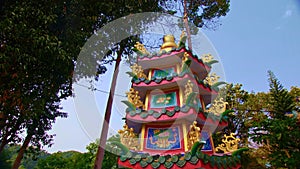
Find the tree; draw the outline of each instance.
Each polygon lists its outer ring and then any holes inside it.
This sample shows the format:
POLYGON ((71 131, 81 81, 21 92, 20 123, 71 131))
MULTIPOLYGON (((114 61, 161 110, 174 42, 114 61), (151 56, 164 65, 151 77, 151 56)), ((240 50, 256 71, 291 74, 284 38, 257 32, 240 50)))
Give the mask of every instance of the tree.
MULTIPOLYGON (((92 142, 88 145, 86 147, 87 152, 83 153, 78 152, 74 151, 61 152, 57 152, 50 155, 45 158, 39 158, 37 165, 33 168, 38 169, 68 169, 72 168, 85 169, 89 169, 93 167, 96 156, 97 150, 99 144, 99 140, 94 141, 96 142, 92 142)), ((111 152, 107 151, 105 153, 104 160, 102 168, 117 168, 117 155, 111 152)), ((109 138, 107 144, 108 142, 107 146, 111 147, 111 142, 116 141, 120 141, 118 136, 114 136, 110 138, 109 138)))
POLYGON ((89 19, 89 15, 82 17, 75 14, 81 10, 75 11, 78 1, 68 1, 67 3, 55 1, 42 2, 28 1, 1 1, 0 16, 0 83, 0 98, 1 138, 0 153, 8 143, 18 143, 23 142, 13 168, 18 168, 24 153, 30 143, 38 148, 44 145, 51 145, 53 136, 47 133, 51 128, 57 117, 66 117, 66 113, 62 112, 59 104, 61 100, 66 98, 72 94, 72 74, 74 66, 74 62, 86 37, 92 33, 92 24, 85 25, 96 21, 89 19), (25 133, 25 137, 21 136, 25 133))
MULTIPOLYGON (((253 130, 258 130, 257 134, 262 135, 263 133, 269 135, 268 131, 261 126, 263 121, 274 118, 270 113, 274 112, 274 106, 280 103, 288 102, 289 99, 289 103, 296 104, 296 110, 299 106, 298 107, 299 103, 297 99, 300 94, 299 88, 293 86, 288 94, 292 96, 291 100, 287 97, 280 100, 275 101, 271 98, 279 98, 278 96, 274 96, 274 90, 270 90, 270 92, 260 92, 256 93, 252 92, 250 93, 242 89, 242 84, 228 84, 220 90, 221 95, 225 98, 228 103, 228 108, 234 110, 233 114, 229 114, 229 125, 224 130, 225 133, 228 134, 232 132, 236 133, 240 138, 240 146, 246 146, 250 148, 247 152, 243 153, 242 158, 242 164, 244 168, 267 168, 268 163, 271 161, 270 153, 272 149, 272 147, 267 139, 261 142, 255 142, 249 138, 253 136, 253 130), (259 129, 256 125, 260 125, 259 129)), ((215 145, 219 144, 222 137, 221 132, 213 135, 215 145)), ((293 113, 288 116, 296 116, 292 118, 296 118, 297 114, 293 113)), ((279 107, 289 107, 287 106, 282 106, 281 103, 279 107)), ((287 108, 283 108, 289 110, 284 112, 291 111, 287 108)), ((285 113, 281 115, 286 116, 285 113)), ((272 79, 277 79, 274 77, 272 79)), ((272 80, 273 84, 274 80, 272 80)))
POLYGON ((268 102, 270 107, 266 112, 261 112, 261 116, 265 117, 258 120, 253 120, 252 122, 251 137, 254 141, 267 147, 269 151, 267 158, 270 163, 272 167, 277 168, 281 167, 284 168, 297 168, 300 164, 300 142, 300 133, 299 126, 297 123, 297 117, 291 117, 287 115, 296 110, 296 106, 295 101, 292 95, 285 89, 283 87, 273 73, 269 71, 270 99, 268 102))

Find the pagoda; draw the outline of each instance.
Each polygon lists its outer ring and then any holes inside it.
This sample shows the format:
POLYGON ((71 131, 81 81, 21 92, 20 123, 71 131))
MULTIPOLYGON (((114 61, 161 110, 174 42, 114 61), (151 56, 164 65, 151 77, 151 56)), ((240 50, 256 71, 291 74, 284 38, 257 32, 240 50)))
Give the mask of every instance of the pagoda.
POLYGON ((122 148, 116 153, 120 156, 118 160, 119 167, 133 168, 135 169, 166 168, 170 169, 185 168, 240 168, 240 149, 238 149, 238 143, 239 139, 235 138, 234 134, 224 135, 223 143, 215 147, 212 138, 212 132, 218 132, 228 125, 227 116, 231 111, 226 109, 226 103, 222 98, 218 96, 219 86, 223 82, 218 82, 218 76, 214 73, 210 73, 213 64, 217 62, 210 54, 204 55, 200 58, 185 47, 186 36, 183 32, 177 45, 173 35, 165 35, 163 39, 163 43, 158 53, 150 54, 147 50, 141 43, 137 42, 133 50, 137 53, 137 63, 131 66, 132 72, 128 72, 133 81, 130 90, 126 93, 128 100, 123 101, 127 106, 124 128, 119 131, 121 143, 117 146, 122 148))

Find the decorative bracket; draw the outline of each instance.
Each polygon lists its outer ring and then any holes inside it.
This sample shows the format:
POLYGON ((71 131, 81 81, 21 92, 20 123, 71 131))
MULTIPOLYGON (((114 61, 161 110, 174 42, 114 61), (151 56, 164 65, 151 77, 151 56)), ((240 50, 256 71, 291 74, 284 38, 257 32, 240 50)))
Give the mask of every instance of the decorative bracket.
POLYGON ((142 54, 150 54, 144 46, 144 45, 139 42, 136 42, 136 44, 134 46, 136 49, 137 50, 142 54))
POLYGON ((210 54, 205 54, 201 56, 201 58, 204 63, 208 63, 214 59, 214 57, 210 54))
POLYGON ((215 150, 218 151, 220 150, 224 152, 225 153, 231 153, 238 149, 238 143, 240 140, 239 138, 235 138, 234 135, 235 135, 234 133, 230 133, 230 134, 228 137, 225 133, 224 135, 225 139, 222 139, 222 143, 217 146, 215 150))
POLYGON ((183 100, 184 98, 183 102, 185 103, 188 97, 193 91, 193 86, 194 86, 192 82, 189 80, 188 80, 185 86, 184 96, 183 100))
POLYGON ((212 86, 217 83, 220 77, 215 74, 217 73, 212 73, 212 74, 207 76, 204 80, 204 83, 209 85, 212 86))
POLYGON ((208 110, 208 112, 214 113, 216 115, 221 115, 224 111, 225 113, 226 107, 227 104, 228 106, 228 102, 224 102, 223 99, 224 98, 218 98, 220 99, 215 99, 213 104, 212 105, 208 110))
POLYGON ((120 135, 120 139, 121 143, 130 149, 137 150, 139 150, 139 144, 138 139, 136 135, 133 131, 133 128, 128 128, 127 124, 125 123, 123 127, 123 130, 119 130, 118 132, 120 135))
POLYGON ((143 70, 142 67, 135 63, 136 64, 134 64, 131 66, 129 67, 132 69, 132 73, 134 74, 139 78, 143 78, 147 79, 147 76, 145 75, 143 70))
POLYGON ((190 150, 194 144, 195 142, 200 141, 200 137, 201 135, 200 131, 201 131, 200 127, 197 126, 197 121, 194 121, 192 125, 190 125, 190 130, 188 136, 188 149, 190 150))
POLYGON ((133 106, 139 107, 143 106, 143 104, 141 100, 140 101, 140 96, 138 95, 138 91, 135 91, 132 87, 129 92, 126 92, 127 97, 129 102, 131 102, 131 103, 135 105, 133 106))

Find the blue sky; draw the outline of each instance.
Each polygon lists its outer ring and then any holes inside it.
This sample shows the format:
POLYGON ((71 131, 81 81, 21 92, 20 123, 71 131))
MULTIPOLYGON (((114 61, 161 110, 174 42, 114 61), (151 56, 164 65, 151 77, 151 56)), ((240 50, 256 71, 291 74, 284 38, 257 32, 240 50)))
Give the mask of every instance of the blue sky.
MULTIPOLYGON (((257 92, 268 91, 267 71, 272 70, 284 86, 289 89, 292 86, 300 86, 299 66, 300 60, 300 1, 292 0, 254 0, 250 1, 232 0, 230 10, 226 17, 220 19, 222 24, 216 31, 204 30, 204 32, 216 49, 219 55, 219 60, 223 66, 226 77, 226 82, 231 83, 239 83, 243 84, 245 90, 257 92)), ((96 123, 90 126, 93 130, 93 133, 85 131, 87 123, 94 123, 91 121, 84 121, 82 118, 90 115, 87 113, 98 113, 96 112, 89 112, 91 106, 87 104, 78 107, 78 100, 71 98, 63 102, 64 110, 69 113, 68 119, 58 119, 51 132, 56 134, 54 145, 46 150, 51 152, 71 150, 84 151, 87 144, 91 142, 99 136, 98 126, 100 127, 100 120, 96 123)), ((87 90, 84 92, 84 87, 80 90, 88 97, 92 97, 98 102, 97 107, 99 113, 104 112, 106 99, 108 95, 100 92, 95 96, 87 90)), ((114 106, 112 118, 113 125, 120 123, 124 113, 118 106, 114 106)), ((100 80, 99 89, 109 91, 110 71, 100 80)), ((124 94, 123 89, 118 89, 117 93, 124 94)), ((116 97, 117 101, 125 99, 121 97, 116 97)), ((129 83, 122 86, 129 89, 129 83)), ((127 77, 124 74, 118 77, 127 77)), ((75 88, 80 88, 80 86, 75 86, 75 88)))
POLYGON ((219 54, 225 71, 227 82, 238 83, 243 84, 244 88, 249 91, 268 91, 267 70, 273 71, 282 84, 288 89, 292 86, 300 86, 299 66, 300 60, 300 11, 299 7, 300 3, 294 0, 285 0, 241 1, 233 0, 231 3, 230 11, 226 17, 221 20, 222 26, 216 31, 204 31, 207 36, 211 40, 219 54))

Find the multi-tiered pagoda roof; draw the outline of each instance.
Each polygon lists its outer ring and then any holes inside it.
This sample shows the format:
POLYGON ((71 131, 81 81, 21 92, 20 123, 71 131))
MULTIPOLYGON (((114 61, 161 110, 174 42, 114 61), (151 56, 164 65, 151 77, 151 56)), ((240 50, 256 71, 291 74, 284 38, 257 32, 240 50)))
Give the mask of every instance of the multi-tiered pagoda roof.
POLYGON ((132 78, 132 88, 127 92, 128 100, 123 101, 128 107, 126 111, 125 124, 123 130, 119 131, 122 144, 118 144, 123 150, 117 152, 120 156, 118 162, 120 166, 134 168, 240 168, 240 157, 238 147, 238 139, 232 134, 224 137, 223 144, 215 148, 212 137, 212 132, 219 131, 228 125, 228 119, 227 114, 232 111, 226 109, 226 103, 218 96, 219 86, 223 82, 218 82, 218 76, 211 72, 212 64, 217 63, 210 54, 204 55, 201 59, 185 48, 185 41, 186 37, 182 35, 177 45, 173 35, 166 35, 160 51, 158 53, 150 54, 141 43, 136 43, 134 50, 138 54, 137 63, 131 66, 133 72, 127 72, 132 78))

